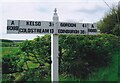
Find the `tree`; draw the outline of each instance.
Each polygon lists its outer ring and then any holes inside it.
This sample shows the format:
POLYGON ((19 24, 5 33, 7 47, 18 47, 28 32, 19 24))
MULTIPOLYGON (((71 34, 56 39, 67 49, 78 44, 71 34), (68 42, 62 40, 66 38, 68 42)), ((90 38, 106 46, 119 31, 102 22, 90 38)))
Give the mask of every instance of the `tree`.
POLYGON ((101 33, 113 34, 119 36, 120 36, 120 9, 119 9, 115 7, 113 7, 104 17, 103 19, 98 22, 98 28, 100 29, 101 33))

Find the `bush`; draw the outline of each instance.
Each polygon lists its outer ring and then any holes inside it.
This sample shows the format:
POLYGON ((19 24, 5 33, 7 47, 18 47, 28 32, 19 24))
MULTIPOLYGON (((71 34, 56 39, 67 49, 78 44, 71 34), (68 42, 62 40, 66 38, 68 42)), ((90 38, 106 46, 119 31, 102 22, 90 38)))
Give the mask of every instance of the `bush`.
POLYGON ((112 58, 111 54, 113 50, 114 51, 119 45, 120 47, 120 41, 118 37, 113 35, 102 34, 102 35, 91 36, 71 35, 66 36, 61 35, 60 38, 59 43, 60 41, 60 49, 61 53, 60 55, 61 61, 60 68, 61 73, 66 73, 71 74, 75 76, 80 78, 84 78, 90 73, 101 67, 103 67, 108 66, 111 61, 112 58))
MULTIPOLYGON (((83 78, 87 77, 87 75, 101 67, 105 67, 108 66, 111 61, 112 57, 111 53, 120 46, 120 38, 117 38, 119 37, 112 35, 103 34, 99 35, 92 36, 92 35, 87 36, 79 35, 60 35, 59 38, 59 52, 60 74, 67 76, 67 75, 74 76, 78 78, 83 78)), ((13 54, 18 56, 12 56, 12 58, 10 56, 12 55, 5 55, 9 58, 3 57, 7 59, 2 60, 10 64, 4 64, 4 66, 7 65, 8 67, 12 65, 12 71, 9 72, 12 72, 16 70, 13 70, 13 69, 17 69, 16 71, 21 72, 26 74, 24 75, 26 75, 24 79, 27 81, 38 80, 40 76, 40 80, 46 80, 49 76, 50 78, 50 74, 51 56, 50 36, 49 35, 45 35, 45 36, 35 38, 34 40, 27 40, 22 43, 21 42, 20 49, 21 49, 20 53, 13 54), (9 60, 11 58, 11 61, 6 61, 4 60, 9 60), (35 79, 34 80, 32 76, 34 76, 35 79), (22 71, 27 71, 27 73, 25 72, 22 71)), ((5 71, 4 71, 6 73, 10 73, 5 71)))
MULTIPOLYGON (((107 34, 100 34, 102 35, 97 35, 95 36, 91 35, 87 36, 79 35, 60 35, 59 38, 59 54, 60 72, 63 74, 70 74, 80 78, 84 78, 90 73, 93 71, 94 71, 101 67, 105 67, 108 66, 111 61, 112 58, 111 54, 116 48, 120 46, 120 41, 118 37, 113 35, 107 34)), ((22 44, 21 49, 24 53, 26 53, 27 58, 31 57, 30 56, 34 58, 35 56, 35 59, 31 61, 33 61, 39 63, 39 65, 46 66, 46 64, 51 65, 51 57, 50 59, 51 54, 50 37, 51 36, 45 35, 47 36, 39 37, 38 37, 31 41, 26 41, 22 44)), ((49 67, 46 67, 46 72, 49 72, 50 74, 50 70, 49 67)))

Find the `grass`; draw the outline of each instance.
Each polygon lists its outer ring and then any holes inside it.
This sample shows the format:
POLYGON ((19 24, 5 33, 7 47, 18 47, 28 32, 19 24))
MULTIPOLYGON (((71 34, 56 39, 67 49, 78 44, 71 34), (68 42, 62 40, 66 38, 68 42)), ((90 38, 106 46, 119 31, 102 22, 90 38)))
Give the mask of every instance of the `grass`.
POLYGON ((105 68, 101 68, 96 72, 95 72, 90 75, 89 74, 88 80, 91 81, 118 81, 118 80, 119 77, 118 76, 118 67, 119 64, 118 63, 118 59, 120 59, 120 49, 117 50, 113 53, 112 62, 109 66, 105 68))
MULTIPOLYGON (((2 56, 4 57, 8 57, 5 55, 10 54, 10 56, 15 55, 19 50, 19 48, 17 47, 2 47, 2 56)), ((26 62, 28 63, 29 68, 35 68, 39 66, 39 64, 32 63, 31 61, 26 62)), ((25 68, 27 67, 25 66, 24 66, 25 68)))
POLYGON ((2 47, 2 52, 1 50, 2 54, 1 52, 2 55, 10 54, 14 54, 18 52, 19 50, 19 48, 17 47, 2 47))
POLYGON ((73 81, 71 82, 76 81, 82 83, 97 83, 101 82, 99 83, 103 82, 106 83, 111 82, 109 83, 115 82, 115 83, 119 81, 120 79, 120 75, 117 74, 119 73, 120 74, 119 70, 118 69, 118 68, 120 65, 118 61, 119 61, 120 57, 120 48, 114 52, 113 55, 111 64, 107 67, 103 68, 101 68, 97 71, 96 72, 92 72, 87 78, 88 79, 83 80, 78 78, 76 78, 73 76, 68 76, 60 75, 60 81, 73 81))
POLYGON ((71 75, 59 75, 59 77, 60 79, 58 80, 63 81, 80 81, 80 79, 75 77, 71 75))
POLYGON ((18 47, 2 47, 1 55, 2 54, 1 56, 2 58, 9 57, 9 58, 14 56, 18 55, 19 51, 20 52, 18 47))

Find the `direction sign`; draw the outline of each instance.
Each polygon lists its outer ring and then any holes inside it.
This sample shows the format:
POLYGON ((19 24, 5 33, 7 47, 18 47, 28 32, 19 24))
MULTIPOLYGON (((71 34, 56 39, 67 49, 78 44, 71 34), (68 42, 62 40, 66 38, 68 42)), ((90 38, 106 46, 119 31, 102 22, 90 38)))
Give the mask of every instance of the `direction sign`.
POLYGON ((87 35, 87 27, 83 27, 84 24, 82 23, 73 23, 63 22, 59 22, 58 34, 76 34, 87 35))
POLYGON ((97 33, 97 28, 95 23, 91 24, 92 23, 73 23, 63 22, 59 22, 58 29, 58 34, 75 34, 88 35, 96 35, 97 33))
POLYGON ((50 34, 54 33, 54 29, 52 28, 55 26, 51 25, 55 23, 48 21, 31 21, 17 20, 8 20, 7 23, 7 33, 22 34, 50 34))
POLYGON ((89 35, 95 35, 97 31, 96 25, 95 24, 85 23, 76 23, 62 22, 58 22, 55 24, 53 21, 35 21, 19 20, 8 20, 7 23, 7 33, 22 34, 76 34, 87 35, 91 34, 89 35), (57 25, 57 27, 55 26, 56 25, 57 25))

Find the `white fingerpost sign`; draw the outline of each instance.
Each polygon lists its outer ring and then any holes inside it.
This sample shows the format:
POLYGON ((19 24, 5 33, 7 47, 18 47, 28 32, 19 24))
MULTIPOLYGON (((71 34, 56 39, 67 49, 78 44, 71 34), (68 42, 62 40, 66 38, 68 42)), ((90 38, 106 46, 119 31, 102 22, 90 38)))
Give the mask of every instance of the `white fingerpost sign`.
MULTIPOLYGON (((7 23, 7 33, 12 34, 73 34, 88 35, 95 35, 97 32, 97 28, 95 22, 94 24, 86 23, 74 23, 66 22, 62 22, 56 21, 58 22, 50 21, 35 21, 19 20, 8 20, 7 23)), ((55 15, 54 14, 54 18, 57 18, 55 15)), ((55 20, 57 19, 53 19, 55 20)))
POLYGON ((54 11, 55 11, 53 18, 53 20, 55 27, 54 26, 55 30, 55 33, 53 34, 51 34, 51 62, 52 60, 51 69, 51 81, 54 83, 54 82, 58 82, 59 79, 58 76, 59 78, 58 74, 59 76, 58 71, 58 67, 59 63, 58 62, 59 58, 58 51, 58 35, 57 31, 58 27, 58 23, 59 19, 57 14, 57 10, 56 7, 54 11))
POLYGON ((7 23, 7 33, 14 34, 12 33, 17 34, 53 34, 54 32, 54 26, 52 26, 53 22, 47 21, 33 21, 19 20, 8 20, 7 23))
POLYGON ((91 24, 93 23, 79 23, 63 22, 59 22, 59 18, 57 14, 57 9, 55 8, 53 17, 53 21, 37 21, 21 20, 7 20, 7 33, 10 34, 51 34, 51 62, 52 60, 51 67, 51 81, 56 83, 59 81, 59 72, 58 74, 59 68, 59 62, 58 59, 59 61, 58 42, 58 34, 72 34, 89 35, 95 35, 99 34, 97 32, 97 28, 95 23, 91 24))

